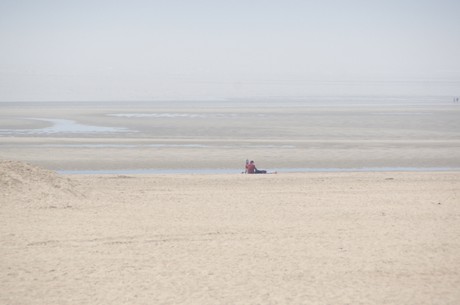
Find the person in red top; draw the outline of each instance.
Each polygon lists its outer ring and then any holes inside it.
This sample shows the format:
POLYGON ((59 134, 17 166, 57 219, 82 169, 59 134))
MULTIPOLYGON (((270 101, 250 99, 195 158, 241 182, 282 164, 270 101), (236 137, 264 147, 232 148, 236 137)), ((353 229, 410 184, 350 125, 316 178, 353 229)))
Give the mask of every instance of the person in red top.
POLYGON ((246 173, 249 174, 265 174, 268 173, 264 170, 258 170, 255 165, 254 161, 250 161, 250 162, 246 164, 246 173))

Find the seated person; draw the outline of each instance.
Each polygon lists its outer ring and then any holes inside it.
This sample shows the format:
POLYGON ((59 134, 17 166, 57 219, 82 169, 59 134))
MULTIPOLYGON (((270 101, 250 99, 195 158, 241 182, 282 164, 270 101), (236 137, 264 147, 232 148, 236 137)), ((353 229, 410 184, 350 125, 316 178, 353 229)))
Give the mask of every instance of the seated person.
POLYGON ((250 161, 247 165, 246 163, 246 172, 249 174, 265 174, 268 172, 265 170, 258 170, 255 165, 254 161, 250 161))

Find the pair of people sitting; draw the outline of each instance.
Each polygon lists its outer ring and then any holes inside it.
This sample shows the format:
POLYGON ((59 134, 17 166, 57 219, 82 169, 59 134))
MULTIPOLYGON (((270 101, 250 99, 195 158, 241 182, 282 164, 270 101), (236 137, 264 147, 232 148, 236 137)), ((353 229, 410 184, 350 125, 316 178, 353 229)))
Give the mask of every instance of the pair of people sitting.
POLYGON ((265 170, 258 170, 255 165, 254 161, 250 161, 249 163, 247 159, 246 164, 246 168, 245 173, 250 174, 265 174, 268 172, 265 170))

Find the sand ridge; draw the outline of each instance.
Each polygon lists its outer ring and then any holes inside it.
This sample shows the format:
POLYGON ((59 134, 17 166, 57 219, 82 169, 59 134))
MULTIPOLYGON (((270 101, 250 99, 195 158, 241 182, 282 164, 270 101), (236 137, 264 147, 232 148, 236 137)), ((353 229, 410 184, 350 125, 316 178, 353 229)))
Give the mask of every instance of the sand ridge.
POLYGON ((71 201, 81 200, 85 197, 83 193, 78 190, 77 182, 67 177, 60 176, 56 172, 26 163, 25 162, 0 160, 0 186, 2 193, 0 204, 9 206, 22 207, 26 206, 31 207, 52 207, 56 208, 69 206, 71 201))

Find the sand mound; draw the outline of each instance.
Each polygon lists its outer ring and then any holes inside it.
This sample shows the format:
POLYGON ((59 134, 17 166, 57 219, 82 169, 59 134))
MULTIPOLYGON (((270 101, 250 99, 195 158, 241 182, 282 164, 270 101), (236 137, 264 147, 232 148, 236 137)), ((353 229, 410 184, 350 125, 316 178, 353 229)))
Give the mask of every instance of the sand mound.
POLYGON ((71 206, 71 202, 84 196, 77 190, 77 183, 68 178, 63 177, 52 171, 18 161, 0 161, 0 188, 2 192, 0 199, 0 203, 2 206, 10 204, 17 206, 44 207, 59 208, 71 206))

